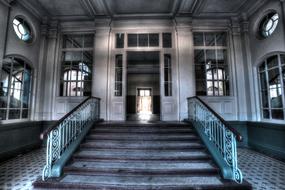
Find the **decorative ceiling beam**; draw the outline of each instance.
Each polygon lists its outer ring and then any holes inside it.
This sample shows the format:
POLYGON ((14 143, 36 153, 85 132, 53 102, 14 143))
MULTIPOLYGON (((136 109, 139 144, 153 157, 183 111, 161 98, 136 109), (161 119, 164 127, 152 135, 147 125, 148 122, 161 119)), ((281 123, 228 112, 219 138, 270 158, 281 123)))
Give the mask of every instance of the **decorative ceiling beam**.
POLYGON ((22 6, 28 11, 36 17, 37 19, 42 20, 43 18, 50 17, 49 13, 42 7, 42 5, 37 2, 37 4, 35 1, 25 0, 13 0, 17 2, 22 6))
POLYGON ((174 0, 172 4, 172 8, 171 13, 172 11, 173 16, 176 16, 180 9, 181 8, 182 0, 174 0))
POLYGON ((206 4, 206 0, 195 0, 195 2, 194 2, 192 7, 191 10, 192 14, 195 15, 200 14, 202 9, 205 5, 206 4))
POLYGON ((97 13, 95 9, 95 7, 91 0, 80 0, 81 4, 83 9, 87 11, 89 16, 94 17, 95 17, 97 13))
POLYGON ((1 3, 9 7, 11 6, 11 3, 15 0, 0 0, 1 3))

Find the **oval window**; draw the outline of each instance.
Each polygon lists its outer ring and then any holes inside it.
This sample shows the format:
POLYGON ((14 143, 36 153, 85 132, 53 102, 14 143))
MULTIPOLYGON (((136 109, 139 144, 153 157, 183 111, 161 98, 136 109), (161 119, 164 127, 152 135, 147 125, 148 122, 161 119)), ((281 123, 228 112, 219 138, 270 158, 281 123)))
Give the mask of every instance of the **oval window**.
POLYGON ((277 27, 279 21, 279 17, 278 13, 274 12, 270 12, 272 13, 268 13, 261 21, 259 27, 259 32, 261 36, 261 37, 266 38, 273 34, 273 33, 277 27))
POLYGON ((27 22, 24 19, 17 17, 15 19, 14 17, 13 23, 13 27, 15 32, 19 39, 21 39, 23 41, 27 42, 31 42, 32 40, 32 32, 30 27, 27 22))

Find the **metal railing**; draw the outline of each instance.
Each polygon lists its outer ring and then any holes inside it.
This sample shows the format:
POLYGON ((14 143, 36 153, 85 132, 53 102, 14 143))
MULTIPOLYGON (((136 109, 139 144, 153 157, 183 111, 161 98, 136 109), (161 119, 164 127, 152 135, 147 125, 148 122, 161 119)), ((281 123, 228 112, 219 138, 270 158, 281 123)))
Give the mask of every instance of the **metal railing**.
POLYGON ((210 151, 220 167, 222 171, 224 178, 233 180, 238 183, 242 183, 243 179, 242 171, 238 168, 237 157, 237 148, 236 141, 242 141, 242 136, 234 129, 229 126, 225 120, 221 117, 203 101, 199 97, 195 96, 195 97, 188 98, 188 118, 194 125, 198 132, 203 134, 202 135, 207 141, 205 144, 210 146, 210 151))
POLYGON ((41 134, 41 140, 47 138, 46 160, 46 164, 44 167, 42 175, 42 180, 52 177, 59 177, 61 170, 63 166, 76 148, 78 143, 77 141, 81 141, 83 135, 86 136, 82 133, 86 133, 95 121, 99 120, 100 106, 100 98, 89 97, 62 118, 52 127, 48 129, 41 134), (59 165, 60 169, 54 168, 56 164, 59 165), (57 170, 56 172, 53 170, 57 170), (63 159, 64 161, 60 160, 63 159))

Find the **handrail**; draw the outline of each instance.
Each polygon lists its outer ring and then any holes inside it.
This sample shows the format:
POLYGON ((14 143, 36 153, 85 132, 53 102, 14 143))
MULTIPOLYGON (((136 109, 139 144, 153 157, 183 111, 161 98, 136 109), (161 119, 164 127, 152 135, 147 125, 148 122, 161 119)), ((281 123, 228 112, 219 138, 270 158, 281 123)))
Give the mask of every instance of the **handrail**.
POLYGON ((100 113, 100 99, 93 97, 89 97, 73 109, 63 117, 54 125, 46 130, 41 135, 41 139, 47 137, 46 150, 46 164, 43 169, 42 178, 44 180, 51 177, 60 177, 62 170, 64 166, 70 158, 72 154, 76 149, 85 136, 88 132, 92 125, 95 121, 99 121, 100 113))
POLYGON ((203 101, 199 97, 195 96, 187 99, 188 105, 188 120, 192 122, 196 130, 205 144, 221 170, 224 179, 230 179, 242 184, 243 178, 242 173, 238 167, 237 158, 237 149, 236 140, 242 140, 241 136, 238 132, 228 125, 226 121, 203 101))
POLYGON ((192 99, 196 98, 197 99, 211 112, 213 113, 211 114, 214 114, 225 126, 227 128, 232 132, 234 133, 236 138, 238 142, 242 142, 243 140, 243 138, 239 132, 235 129, 230 126, 227 121, 224 120, 220 115, 204 102, 201 98, 197 96, 192 96, 194 97, 190 97, 187 99, 192 99))
POLYGON ((48 128, 43 132, 41 133, 40 138, 41 140, 45 140, 44 139, 48 134, 49 133, 55 128, 63 121, 69 116, 75 112, 76 110, 90 99, 94 98, 100 100, 100 98, 90 96, 90 97, 87 98, 82 102, 78 105, 65 115, 52 126, 48 128))

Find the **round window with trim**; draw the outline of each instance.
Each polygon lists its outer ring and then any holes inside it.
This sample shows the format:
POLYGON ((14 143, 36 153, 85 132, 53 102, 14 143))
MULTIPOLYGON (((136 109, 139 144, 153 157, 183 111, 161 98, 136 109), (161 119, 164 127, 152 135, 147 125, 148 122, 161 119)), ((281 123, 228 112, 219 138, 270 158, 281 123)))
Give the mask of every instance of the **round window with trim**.
POLYGON ((16 34, 19 39, 25 42, 30 43, 31 43, 33 38, 32 33, 31 27, 29 25, 23 18, 19 17, 15 17, 13 21, 13 27, 16 34))
POLYGON ((265 16, 263 18, 260 23, 259 28, 259 34, 262 38, 266 38, 272 35, 276 29, 278 25, 279 21, 279 17, 278 13, 274 11, 269 13, 265 16))

